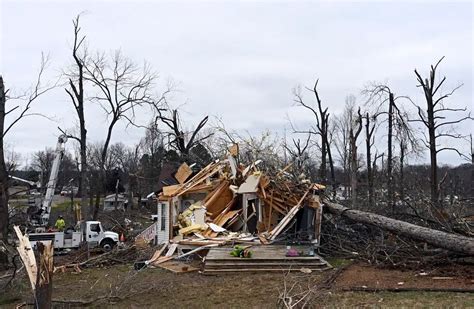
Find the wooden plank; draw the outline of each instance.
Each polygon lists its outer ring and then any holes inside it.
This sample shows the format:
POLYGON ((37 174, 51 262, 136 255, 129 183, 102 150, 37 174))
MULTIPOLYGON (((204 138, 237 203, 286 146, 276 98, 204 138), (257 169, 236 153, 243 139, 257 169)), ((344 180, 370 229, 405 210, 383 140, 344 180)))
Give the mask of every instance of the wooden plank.
POLYGON ((326 263, 319 260, 315 261, 309 261, 311 260, 303 261, 294 260, 282 261, 276 260, 262 261, 258 261, 258 263, 249 263, 245 261, 253 259, 240 258, 239 262, 238 260, 227 261, 218 261, 206 260, 206 267, 213 266, 226 267, 233 266, 237 267, 240 266, 244 267, 265 266, 302 266, 302 267, 310 265, 316 266, 327 265, 326 263))
POLYGON ((233 194, 229 187, 229 181, 222 181, 221 185, 205 199, 204 205, 208 212, 212 214, 210 219, 215 219, 228 205, 229 203, 233 201, 233 194))
POLYGON ((168 197, 174 196, 176 192, 180 189, 182 185, 178 184, 177 185, 165 186, 161 189, 163 189, 163 195, 166 196, 170 196, 168 197))
MULTIPOLYGON (((269 256, 261 257, 256 257, 255 254, 252 254, 252 258, 247 260, 251 261, 255 261, 257 264, 257 261, 306 261, 304 260, 311 261, 318 261, 321 259, 318 257, 303 256, 297 257, 273 257, 269 256)), ((229 256, 231 255, 228 252, 228 257, 215 257, 209 256, 209 252, 207 257, 206 255, 206 260, 221 261, 229 261, 242 260, 242 258, 229 256)))
POLYGON ((164 255, 167 257, 169 257, 173 255, 176 250, 178 246, 178 244, 171 244, 171 245, 168 250, 166 254, 164 255))
POLYGON ((167 242, 159 249, 161 250, 157 250, 152 257, 148 262, 149 263, 151 263, 155 261, 160 257, 161 257, 162 253, 165 251, 168 246, 169 242, 167 242))
POLYGON ((184 162, 178 169, 174 177, 180 184, 186 183, 185 182, 192 174, 193 173, 191 168, 184 162))
MULTIPOLYGON (((220 269, 204 270, 203 274, 221 273, 240 272, 293 272, 300 271, 300 268, 273 268, 251 269, 244 269, 238 268, 240 269, 220 269)), ((323 268, 318 268, 310 269, 314 271, 323 271, 329 269, 330 269, 330 267, 327 267, 323 268)))
POLYGON ((188 240, 182 240, 178 242, 179 244, 183 245, 200 246, 198 247, 205 246, 211 244, 225 245, 226 241, 210 240, 200 240, 196 241, 188 240))
POLYGON ((165 256, 161 257, 157 260, 152 263, 151 264, 151 265, 156 266, 158 266, 160 264, 170 260, 174 258, 173 256, 165 256))
POLYGON ((258 188, 260 180, 261 175, 259 173, 258 175, 252 174, 247 177, 244 183, 241 184, 237 192, 241 194, 246 193, 254 193, 258 191, 258 188))
POLYGON ((221 170, 222 166, 221 166, 218 161, 217 163, 212 163, 210 164, 200 171, 183 185, 175 194, 179 196, 184 194, 195 187, 199 185, 208 178, 213 176, 215 174, 221 170))
POLYGON ((303 196, 302 196, 297 205, 294 206, 290 211, 274 229, 269 233, 270 235, 269 240, 274 240, 282 231, 291 220, 302 207, 303 202, 310 190, 307 190, 303 196))
POLYGON ((270 231, 271 227, 272 212, 273 208, 272 201, 273 203, 273 191, 272 191, 270 199, 269 208, 269 214, 268 218, 267 231, 270 231))
POLYGON ((214 223, 222 227, 223 226, 225 225, 227 221, 231 219, 235 216, 239 214, 241 211, 241 209, 237 210, 228 212, 219 219, 218 222, 214 223))
MULTIPOLYGON (((287 260, 305 260, 319 261, 322 259, 319 255, 309 256, 287 257, 286 254, 287 251, 286 246, 274 245, 256 245, 251 248, 252 254, 252 258, 245 261, 266 260, 280 260, 278 261, 287 260)), ((205 260, 227 260, 231 261, 234 260, 241 261, 241 258, 231 256, 230 253, 232 251, 232 247, 223 247, 219 248, 214 248, 210 250, 205 260)), ((311 247, 303 246, 291 246, 299 251, 309 251, 311 247)))

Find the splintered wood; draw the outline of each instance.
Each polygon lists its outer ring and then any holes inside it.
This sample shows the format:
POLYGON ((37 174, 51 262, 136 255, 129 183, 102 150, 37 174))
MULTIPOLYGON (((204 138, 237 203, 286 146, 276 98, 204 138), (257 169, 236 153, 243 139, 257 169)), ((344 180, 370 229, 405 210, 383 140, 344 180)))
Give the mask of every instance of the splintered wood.
POLYGON ((51 241, 37 242, 38 257, 38 261, 37 261, 27 235, 23 235, 18 226, 14 226, 14 230, 18 238, 19 242, 17 249, 18 252, 27 272, 31 287, 36 299, 36 304, 38 308, 51 308, 52 290, 52 279, 54 271, 53 260, 53 245, 51 241))
POLYGON ((19 243, 17 247, 18 252, 27 272, 31 286, 34 292, 36 288, 37 272, 38 272, 37 268, 35 255, 30 243, 27 235, 23 235, 18 226, 14 226, 14 230, 19 240, 19 243))

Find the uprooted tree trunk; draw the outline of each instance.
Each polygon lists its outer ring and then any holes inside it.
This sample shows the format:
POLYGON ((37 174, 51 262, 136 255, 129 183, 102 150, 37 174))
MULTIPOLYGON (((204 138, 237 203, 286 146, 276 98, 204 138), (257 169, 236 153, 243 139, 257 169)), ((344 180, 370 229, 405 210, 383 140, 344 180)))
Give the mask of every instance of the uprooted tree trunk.
POLYGON ((470 255, 474 255, 474 238, 448 233, 420 226, 371 213, 350 209, 339 204, 333 203, 326 200, 324 202, 329 212, 350 219, 354 221, 379 227, 390 232, 428 243, 434 246, 461 253, 470 255))

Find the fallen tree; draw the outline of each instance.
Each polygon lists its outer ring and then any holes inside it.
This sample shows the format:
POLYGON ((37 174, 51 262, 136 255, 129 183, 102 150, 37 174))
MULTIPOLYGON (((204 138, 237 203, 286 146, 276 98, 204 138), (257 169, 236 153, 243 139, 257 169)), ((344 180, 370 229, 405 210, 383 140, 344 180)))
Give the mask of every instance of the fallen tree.
POLYGON ((369 225, 373 225, 396 234, 408 237, 417 240, 422 241, 437 247, 442 248, 460 253, 474 256, 474 238, 464 236, 445 232, 415 225, 410 223, 367 212, 350 209, 339 204, 324 200, 325 207, 330 213, 344 217, 354 221, 369 225))

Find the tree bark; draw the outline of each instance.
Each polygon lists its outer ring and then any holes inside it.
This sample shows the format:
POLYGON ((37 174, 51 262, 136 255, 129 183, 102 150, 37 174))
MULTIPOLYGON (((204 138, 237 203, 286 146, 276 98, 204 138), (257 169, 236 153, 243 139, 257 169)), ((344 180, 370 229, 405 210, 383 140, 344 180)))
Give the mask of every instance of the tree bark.
POLYGON ((329 141, 327 141, 327 151, 330 168, 331 177, 331 181, 333 197, 334 199, 336 196, 336 183, 335 170, 334 163, 331 151, 331 149, 329 141))
POLYGON ((47 309, 52 308, 52 291, 53 285, 52 281, 53 275, 53 246, 51 242, 45 245, 41 242, 37 242, 38 258, 38 269, 36 285, 35 293, 36 303, 36 309, 47 309))
POLYGON ((70 97, 75 109, 79 121, 80 137, 72 137, 80 143, 80 161, 79 188, 79 192, 81 199, 81 213, 85 214, 88 209, 87 192, 88 187, 87 180, 87 132, 85 123, 84 106, 84 60, 85 56, 81 58, 77 53, 83 42, 85 37, 79 37, 80 28, 79 25, 80 16, 79 14, 73 22, 74 28, 74 43, 72 51, 72 55, 77 68, 77 85, 70 77, 69 82, 70 90, 66 88, 66 91, 70 97))
POLYGON ((404 167, 406 152, 406 146, 404 141, 400 139, 400 158, 399 162, 400 166, 399 177, 399 189, 400 199, 402 202, 405 198, 405 193, 404 174, 404 167))
POLYGON ((355 125, 358 127, 351 126, 349 135, 350 143, 350 173, 351 195, 351 204, 353 208, 356 204, 357 198, 357 186, 358 188, 357 174, 359 166, 358 167, 357 152, 357 140, 360 133, 362 129, 362 117, 360 113, 360 107, 358 111, 358 116, 355 125))
POLYGON ((427 107, 428 125, 429 143, 430 159, 431 167, 430 165, 431 175, 430 179, 431 197, 431 201, 433 205, 438 206, 439 204, 438 172, 437 163, 437 157, 436 134, 436 130, 435 126, 434 113, 433 100, 432 96, 427 96, 427 107))
POLYGON ((371 130, 370 125, 370 120, 369 113, 367 113, 366 116, 366 123, 365 127, 366 131, 366 159, 367 171, 368 193, 368 198, 369 206, 371 209, 374 205, 374 177, 373 173, 371 156, 372 156, 371 152, 372 142, 372 135, 374 131, 375 125, 371 130))
POLYGON ((448 233, 393 219, 372 213, 349 209, 341 205, 324 200, 324 203, 329 212, 364 224, 373 225, 396 234, 408 237, 412 239, 425 242, 436 247, 442 248, 464 254, 474 255, 474 238, 448 233))
POLYGON ((8 174, 5 163, 4 152, 4 142, 3 138, 4 130, 5 113, 6 97, 5 89, 2 77, 0 75, 0 240, 7 241, 8 233, 9 214, 8 213, 8 202, 9 198, 8 193, 8 174))
MULTIPOLYGON (((324 129, 322 133, 321 131, 321 161, 319 174, 320 178, 323 183, 326 183, 327 161, 327 147, 326 134, 324 129)), ((324 122, 322 125, 324 126, 324 122)))
POLYGON ((388 134, 387 157, 387 194, 388 198, 387 199, 388 205, 394 213, 394 200, 393 196, 392 177, 392 173, 393 167, 392 169, 393 157, 392 149, 393 129, 393 117, 395 101, 394 100, 394 95, 390 90, 389 95, 389 100, 388 123, 388 134))

